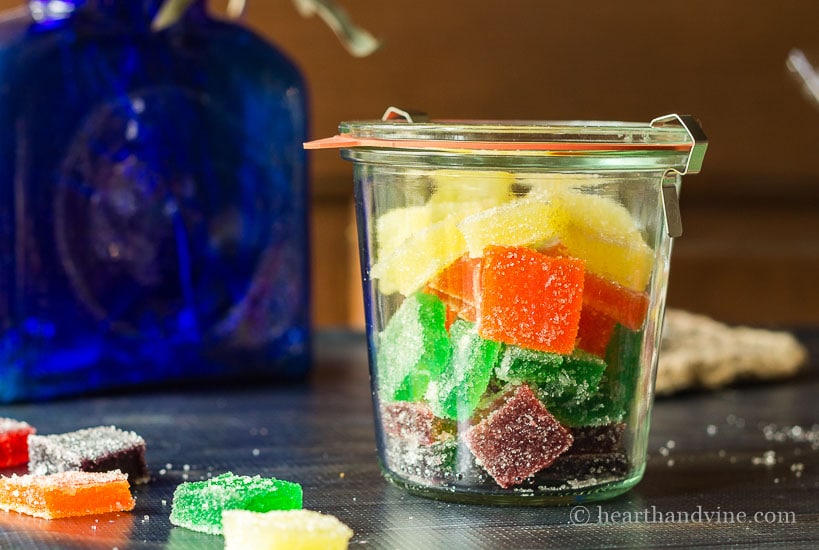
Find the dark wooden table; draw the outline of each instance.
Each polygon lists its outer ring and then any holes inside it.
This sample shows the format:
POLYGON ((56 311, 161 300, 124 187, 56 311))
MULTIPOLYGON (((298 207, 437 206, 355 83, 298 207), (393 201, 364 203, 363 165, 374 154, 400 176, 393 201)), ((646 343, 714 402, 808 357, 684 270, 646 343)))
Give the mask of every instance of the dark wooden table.
POLYGON ((133 513, 51 521, 0 512, 0 549, 51 548, 209 550, 223 547, 223 539, 173 527, 168 522, 173 490, 179 483, 229 471, 239 474, 272 476, 302 483, 306 507, 336 515, 355 530, 351 548, 398 549, 472 548, 509 549, 558 547, 564 548, 777 546, 791 548, 819 548, 819 330, 796 333, 811 348, 811 366, 796 378, 784 382, 749 385, 713 393, 692 393, 658 400, 654 408, 648 467, 643 481, 628 494, 606 503, 554 508, 517 508, 451 504, 410 496, 382 479, 376 461, 364 336, 352 333, 322 333, 317 337, 315 369, 308 384, 276 387, 181 388, 70 399, 44 404, 24 404, 0 407, 0 415, 26 420, 45 433, 57 433, 95 425, 115 425, 138 432, 147 440, 152 482, 134 489, 137 504, 133 513))

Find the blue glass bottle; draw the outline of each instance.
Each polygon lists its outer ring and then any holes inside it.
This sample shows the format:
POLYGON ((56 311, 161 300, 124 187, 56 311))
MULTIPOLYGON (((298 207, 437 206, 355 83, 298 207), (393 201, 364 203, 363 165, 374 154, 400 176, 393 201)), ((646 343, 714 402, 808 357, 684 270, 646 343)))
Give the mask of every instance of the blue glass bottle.
POLYGON ((203 0, 194 4, 177 24, 157 34, 149 28, 161 0, 42 0, 29 3, 34 20, 15 20, 0 27, 0 401, 40 399, 110 388, 192 379, 294 379, 308 372, 310 343, 306 165, 302 146, 307 134, 305 85, 295 66, 271 45, 240 26, 209 18, 203 0))

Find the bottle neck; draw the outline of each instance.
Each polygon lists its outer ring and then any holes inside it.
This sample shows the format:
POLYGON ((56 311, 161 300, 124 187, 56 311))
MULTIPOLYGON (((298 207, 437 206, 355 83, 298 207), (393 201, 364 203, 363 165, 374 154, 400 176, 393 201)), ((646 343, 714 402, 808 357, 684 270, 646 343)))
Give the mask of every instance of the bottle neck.
MULTIPOLYGON (((46 25, 60 22, 69 18, 76 13, 85 13, 92 14, 96 17, 120 21, 147 27, 156 15, 164 0, 28 0, 29 10, 35 22, 46 25)), ((205 0, 196 0, 189 9, 199 11, 204 9, 205 0)))

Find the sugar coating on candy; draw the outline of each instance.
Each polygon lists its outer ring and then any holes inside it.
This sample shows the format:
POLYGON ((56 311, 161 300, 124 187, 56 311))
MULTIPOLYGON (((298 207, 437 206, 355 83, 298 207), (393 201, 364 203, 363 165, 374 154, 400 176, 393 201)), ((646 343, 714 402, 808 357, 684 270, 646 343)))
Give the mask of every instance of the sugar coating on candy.
POLYGON ((573 444, 572 434, 553 417, 527 385, 521 385, 502 405, 477 424, 469 428, 464 434, 464 441, 479 463, 503 489, 522 483, 525 479, 550 465, 573 444))
POLYGON ((354 532, 334 516, 308 510, 292 510, 261 513, 242 510, 227 510, 222 513, 223 532, 225 540, 225 550, 346 550, 354 532))
POLYGON ((458 202, 477 201, 488 206, 500 204, 509 200, 511 187, 515 182, 515 178, 510 172, 455 169, 439 169, 432 174, 432 183, 435 191, 430 199, 431 204, 443 202, 458 202))
POLYGON ((421 445, 431 445, 437 441, 452 437, 451 432, 445 431, 447 427, 442 419, 435 416, 428 405, 421 403, 399 402, 384 403, 381 407, 381 420, 385 434, 390 436, 409 441, 413 441, 421 445))
POLYGON ((377 366, 378 385, 382 399, 389 400, 418 401, 423 397, 431 377, 439 375, 447 365, 451 354, 451 347, 446 327, 446 309, 442 301, 435 296, 423 293, 417 293, 407 297, 390 319, 378 339, 377 366))
POLYGON ((48 519, 108 513, 118 511, 128 511, 134 508, 135 502, 130 493, 127 477, 119 471, 92 473, 88 472, 70 471, 46 475, 31 475, 0 477, 0 509, 48 519))
POLYGON ((587 272, 584 281, 584 293, 583 298, 584 308, 588 306, 596 311, 606 315, 619 323, 632 330, 639 330, 642 326, 648 311, 649 302, 647 294, 643 292, 636 292, 613 282, 604 279, 592 273, 587 272))
POLYGON ((484 339, 478 335, 477 327, 473 324, 457 319, 450 328, 450 336, 453 350, 450 362, 439 376, 432 378, 426 393, 426 397, 433 412, 438 416, 451 419, 464 420, 468 419, 479 403, 488 386, 501 349, 500 343, 484 339))
POLYGON ((626 208, 612 199, 607 197, 568 191, 551 193, 551 201, 563 208, 569 221, 560 231, 560 240, 572 256, 585 259, 587 270, 638 292, 645 290, 651 275, 654 261, 654 252, 645 242, 637 226, 626 208))
POLYGON ((403 242, 397 249, 387 256, 379 259, 370 270, 371 277, 378 280, 379 289, 382 294, 400 293, 407 296, 419 289, 430 279, 466 252, 466 244, 453 218, 447 218, 414 234, 403 242))
POLYGON ((131 431, 125 431, 112 426, 99 426, 62 434, 46 435, 31 435, 28 440, 29 450, 29 472, 35 474, 46 474, 67 471, 76 471, 99 472, 119 470, 128 475, 129 481, 134 484, 146 483, 150 478, 145 459, 145 442, 142 437, 131 431))
POLYGON ((451 264, 435 277, 427 283, 427 289, 432 293, 440 297, 451 311, 461 318, 474 323, 476 319, 476 306, 480 283, 480 267, 482 262, 480 258, 471 259, 467 256, 463 256, 451 264))
MULTIPOLYGON (((578 330, 577 345, 578 348, 595 355, 599 357, 605 357, 607 349, 612 337, 617 321, 605 314, 600 312, 585 304, 581 312, 578 330)), ((586 288, 584 285, 584 300, 585 298, 586 288)))
POLYGON ((613 453, 623 451, 623 438, 625 430, 625 423, 612 423, 598 426, 587 426, 570 428, 574 441, 572 447, 566 452, 565 457, 576 454, 613 453))
POLYGON ((527 198, 511 202, 464 218, 458 225, 464 236, 470 257, 482 257, 485 248, 490 245, 505 246, 527 245, 556 238, 565 222, 563 211, 551 203, 540 198, 534 199, 527 198))
POLYGON ((451 481, 455 473, 458 456, 458 448, 457 441, 453 438, 428 445, 421 445, 414 441, 395 438, 386 438, 385 443, 384 455, 388 469, 417 482, 426 484, 431 481, 440 482, 451 481))
POLYGON ((0 418, 0 468, 5 468, 25 464, 28 460, 29 456, 27 439, 29 435, 36 432, 35 428, 25 422, 19 421, 9 418, 0 418))
POLYGON ((579 323, 583 292, 584 264, 582 260, 571 258, 553 257, 522 247, 489 247, 485 251, 481 268, 480 295, 478 302, 478 332, 484 338, 535 350, 568 354, 574 349, 579 323))
POLYGON ((584 403, 597 392, 606 364, 602 359, 579 350, 570 355, 562 355, 525 349, 514 346, 506 346, 496 372, 499 379, 514 382, 528 382, 533 385, 538 396, 548 408, 554 403, 577 405, 584 403))
POLYGON ((170 523, 196 531, 219 535, 222 531, 222 511, 236 509, 263 512, 282 510, 301 509, 303 495, 301 486, 296 483, 270 478, 238 476, 229 472, 208 480, 197 482, 186 482, 179 485, 174 492, 170 517, 170 523))

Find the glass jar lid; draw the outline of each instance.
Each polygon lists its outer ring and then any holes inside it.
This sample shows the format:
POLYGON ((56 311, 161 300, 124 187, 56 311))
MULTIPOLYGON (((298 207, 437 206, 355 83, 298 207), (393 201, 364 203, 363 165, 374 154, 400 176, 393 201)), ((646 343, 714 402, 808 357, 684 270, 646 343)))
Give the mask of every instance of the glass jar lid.
POLYGON ((429 121, 425 116, 390 107, 381 120, 370 120, 341 122, 337 136, 305 143, 307 149, 341 148, 343 157, 351 160, 379 163, 496 166, 512 166, 516 168, 589 169, 603 170, 616 169, 658 169, 674 171, 682 174, 699 172, 708 141, 695 118, 687 115, 667 115, 646 123, 587 121, 429 121))

